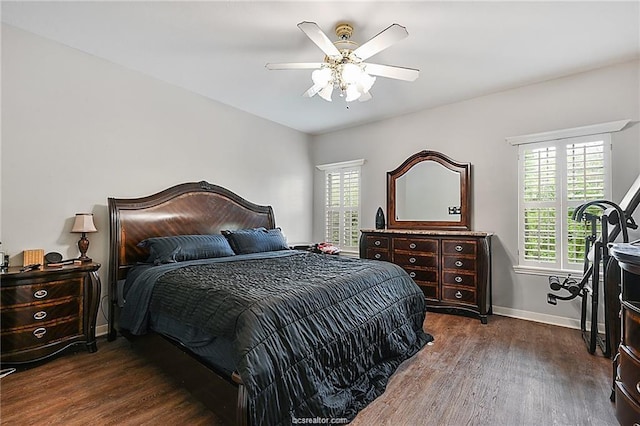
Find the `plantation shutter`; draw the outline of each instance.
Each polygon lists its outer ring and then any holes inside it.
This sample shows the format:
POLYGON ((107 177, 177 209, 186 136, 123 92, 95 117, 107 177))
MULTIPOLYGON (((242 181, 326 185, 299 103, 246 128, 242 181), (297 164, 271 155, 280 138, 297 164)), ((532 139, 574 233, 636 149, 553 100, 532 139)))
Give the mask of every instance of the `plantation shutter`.
POLYGON ((340 163, 333 165, 317 166, 325 171, 325 241, 329 242, 340 247, 346 251, 357 251, 359 246, 360 226, 360 192, 361 172, 360 165, 364 160, 358 160, 354 162, 340 163))

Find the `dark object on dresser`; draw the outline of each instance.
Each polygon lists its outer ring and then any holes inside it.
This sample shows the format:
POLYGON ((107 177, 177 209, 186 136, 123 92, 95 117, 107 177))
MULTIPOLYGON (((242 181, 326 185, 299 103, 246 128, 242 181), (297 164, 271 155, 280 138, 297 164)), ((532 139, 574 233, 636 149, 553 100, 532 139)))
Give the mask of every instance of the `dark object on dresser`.
POLYGON ((640 287, 640 244, 614 244, 610 250, 611 255, 617 260, 622 271, 621 290, 621 339, 618 351, 618 356, 614 362, 615 386, 616 416, 622 426, 640 424, 640 287))
POLYGON ((376 214, 375 223, 376 229, 380 230, 385 228, 386 223, 385 222, 385 218, 384 213, 381 207, 379 207, 376 214))
POLYGON ((487 315, 491 313, 491 259, 490 234, 481 232, 461 231, 415 230, 387 230, 383 231, 363 229, 360 242, 360 257, 365 258, 393 262, 404 268, 424 292, 427 309, 447 311, 453 313, 470 314, 479 318, 483 324, 487 324, 487 315))
MULTIPOLYGON (((317 327, 302 327, 307 335, 292 334, 299 337, 284 350, 273 349, 270 342, 277 342, 290 331, 283 332, 282 336, 269 334, 262 342, 270 346, 272 355, 257 364, 263 367, 274 361, 278 367, 270 372, 277 374, 281 365, 281 356, 294 356, 297 361, 291 372, 295 373, 311 358, 316 360, 319 374, 327 371, 323 362, 341 360, 329 377, 335 378, 338 385, 330 380, 321 382, 328 387, 316 392, 313 387, 305 387, 306 374, 293 375, 295 380, 288 380, 290 372, 285 371, 278 375, 277 387, 293 385, 291 389, 312 394, 331 413, 319 417, 353 417, 363 400, 369 401, 380 393, 396 366, 428 340, 422 330, 424 315, 424 303, 419 289, 400 268, 394 265, 372 265, 361 260, 286 251, 266 252, 283 253, 293 259, 307 256, 323 264, 341 265, 344 269, 341 273, 333 272, 333 277, 308 275, 309 285, 290 276, 276 280, 285 284, 293 279, 288 288, 272 289, 267 296, 258 297, 262 303, 271 303, 280 298, 294 304, 275 304, 269 310, 277 316, 272 323, 252 308, 244 317, 226 327, 214 320, 215 326, 232 329, 239 327, 238 333, 265 333, 284 320, 298 317, 301 310, 309 313, 308 317, 317 319, 317 327), (321 343, 326 342, 325 335, 342 330, 341 325, 348 325, 359 321, 368 326, 351 328, 339 336, 351 338, 356 347, 362 331, 375 339, 385 339, 385 342, 374 341, 366 346, 364 351, 344 363, 343 349, 349 350, 352 345, 339 345, 342 349, 335 353, 316 356, 314 350, 328 348, 332 344, 302 347, 294 342, 318 338, 321 343), (314 311, 333 310, 332 305, 352 300, 356 304, 364 302, 361 295, 350 296, 356 288, 352 277, 368 278, 366 284, 379 289, 380 297, 362 304, 360 308, 334 315, 316 317, 314 311), (394 320, 410 318, 410 324, 395 327, 390 335, 373 323, 380 320, 394 320), (368 376, 370 362, 386 364, 384 371, 371 371, 374 375, 368 376), (382 281, 379 286, 368 282, 374 270, 382 281), (346 397, 353 403, 347 412, 341 412, 346 397), (394 307, 398 303, 408 304, 410 309, 399 311, 394 307), (349 263, 360 265, 361 273, 347 267, 349 263), (364 364, 351 369, 360 359, 365 359, 364 364), (378 313, 369 315, 368 309, 378 309, 378 313), (356 371, 358 389, 353 389, 356 371), (377 389, 369 389, 369 383, 377 384, 377 389), (412 350, 396 351, 407 346, 412 350), (278 315, 284 309, 288 315, 278 315), (310 298, 311 292, 315 293, 316 298, 310 298), (336 397, 327 403, 332 394, 336 397)), ((219 234, 221 230, 254 228, 263 227, 270 230, 276 227, 272 207, 255 205, 223 188, 204 182, 194 182, 175 186, 148 197, 133 199, 108 198, 111 232, 109 283, 112 297, 110 307, 110 339, 115 338, 117 329, 126 324, 133 290, 128 290, 125 309, 121 311, 117 303, 118 283, 128 277, 127 286, 143 274, 133 267, 149 255, 137 244, 146 238, 164 236, 219 234)), ((288 397, 269 398, 268 404, 278 404, 278 409, 262 410, 263 406, 258 400, 263 393, 256 391, 256 378, 246 366, 257 365, 248 359, 255 351, 237 351, 242 339, 233 339, 232 364, 237 370, 227 375, 219 364, 210 362, 208 354, 196 355, 195 350, 187 350, 183 344, 167 338, 170 342, 197 361, 206 365, 212 373, 202 381, 215 380, 222 385, 221 393, 237 395, 236 400, 237 423, 244 424, 264 418, 269 423, 277 413, 284 424, 291 420, 289 416, 306 417, 304 409, 313 414, 318 401, 298 406, 299 395, 291 392, 288 397)), ((269 285, 269 279, 274 274, 259 268, 252 275, 266 274, 264 281, 256 283, 256 287, 248 290, 243 278, 238 278, 235 291, 247 294, 235 294, 231 297, 256 297, 261 290, 259 286, 269 285)), ((198 269, 210 269, 201 262, 236 263, 235 277, 248 273, 241 261, 223 257, 215 259, 198 259, 198 269)), ((168 280, 170 274, 154 268, 174 268, 169 263, 149 267, 162 276, 161 281, 168 280)), ((232 256, 236 259, 246 255, 258 262, 263 253, 251 253, 232 256)), ((301 269, 272 266, 283 274, 301 269)), ((216 335, 214 343, 224 343, 225 336, 216 335)), ((360 293, 374 294, 364 289, 360 293)), ((260 381, 269 385, 269 379, 260 381)), ((319 268, 330 272, 332 268, 319 268)), ((197 273, 193 268, 187 273, 197 273)), ((195 293, 182 296, 192 297, 195 293)))
POLYGON ((95 325, 100 298, 101 286, 97 272, 101 264, 89 263, 79 266, 68 266, 20 272, 18 266, 0 274, 1 312, 1 356, 0 361, 3 365, 24 364, 45 360, 74 345, 85 345, 89 352, 95 352, 97 348, 95 337, 95 325))

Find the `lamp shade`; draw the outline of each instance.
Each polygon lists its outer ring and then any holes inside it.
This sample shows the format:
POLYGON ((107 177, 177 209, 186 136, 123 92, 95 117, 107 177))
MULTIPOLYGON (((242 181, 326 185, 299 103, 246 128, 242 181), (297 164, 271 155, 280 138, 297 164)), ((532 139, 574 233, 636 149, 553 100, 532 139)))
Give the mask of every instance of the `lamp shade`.
POLYGON ((97 232, 96 228, 93 221, 93 214, 89 213, 79 213, 75 215, 75 220, 71 232, 74 233, 86 233, 97 232))

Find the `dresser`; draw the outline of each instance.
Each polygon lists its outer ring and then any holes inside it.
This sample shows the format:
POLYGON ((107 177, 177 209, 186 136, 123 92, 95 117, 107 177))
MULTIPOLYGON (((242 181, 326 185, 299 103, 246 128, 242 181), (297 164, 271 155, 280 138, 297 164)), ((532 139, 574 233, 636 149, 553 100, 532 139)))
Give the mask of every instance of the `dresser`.
POLYGON ((393 262, 402 267, 423 291, 428 309, 475 316, 480 319, 484 325, 487 321, 487 315, 491 313, 491 253, 490 234, 484 232, 399 229, 387 229, 383 230, 361 229, 360 258, 393 262))
POLYGON ((621 284, 621 340, 616 361, 614 388, 616 405, 616 417, 622 426, 640 424, 640 245, 628 244, 615 244, 610 249, 610 253, 618 262, 622 271, 621 284))
POLYGON ((89 352, 95 352, 97 348, 95 337, 95 325, 100 298, 101 286, 97 272, 101 264, 88 263, 80 265, 72 265, 25 272, 20 272, 19 266, 0 273, 0 348, 1 352, 0 361, 3 365, 12 364, 18 365, 45 360, 72 346, 79 345, 85 346, 89 352))

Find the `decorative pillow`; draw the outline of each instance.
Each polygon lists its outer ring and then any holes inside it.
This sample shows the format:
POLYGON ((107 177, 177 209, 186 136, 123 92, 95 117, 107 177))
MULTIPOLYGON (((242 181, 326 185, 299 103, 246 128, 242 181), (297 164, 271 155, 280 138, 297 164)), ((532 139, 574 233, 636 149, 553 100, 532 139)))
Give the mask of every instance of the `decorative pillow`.
POLYGON ((145 239, 138 244, 139 247, 148 247, 150 254, 147 263, 159 264, 201 259, 231 256, 235 254, 225 237, 218 235, 178 235, 180 236, 157 237, 145 239))
POLYGON ((228 240, 233 250, 237 254, 244 254, 270 251, 289 250, 286 239, 282 233, 280 228, 271 229, 267 230, 265 227, 260 228, 233 230, 225 230, 221 232, 228 240))

